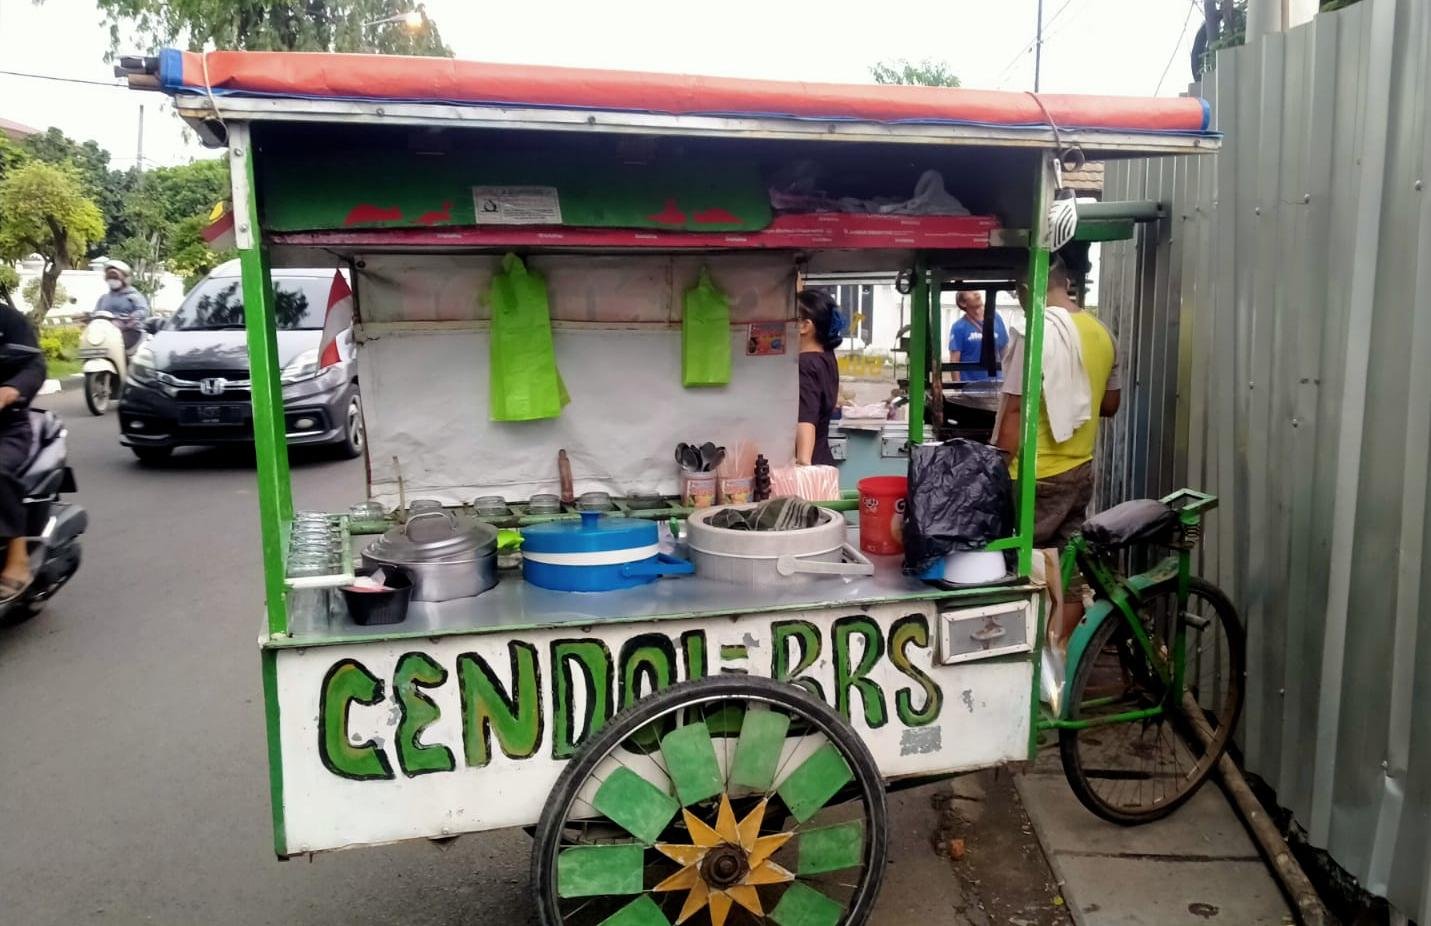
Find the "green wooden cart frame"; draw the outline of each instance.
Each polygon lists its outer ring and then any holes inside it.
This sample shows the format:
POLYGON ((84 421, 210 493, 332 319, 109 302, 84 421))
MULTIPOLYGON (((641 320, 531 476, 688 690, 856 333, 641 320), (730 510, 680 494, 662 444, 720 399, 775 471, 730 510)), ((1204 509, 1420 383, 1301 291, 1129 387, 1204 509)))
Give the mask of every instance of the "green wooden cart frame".
MULTIPOLYGON (((1179 155, 1216 150, 1217 137, 1204 133, 1113 131, 1034 125, 935 124, 531 108, 424 100, 354 100, 168 86, 180 114, 210 143, 227 147, 246 315, 266 616, 260 641, 276 851, 279 856, 518 825, 534 827, 533 875, 542 921, 654 924, 744 917, 790 925, 864 921, 877 893, 885 852, 884 789, 1036 755, 1040 731, 1058 729, 1077 756, 1079 732, 1109 722, 1075 713, 1115 707, 1114 722, 1162 717, 1166 703, 1140 713, 1092 696, 1045 718, 1039 708, 1046 615, 1034 585, 1034 500, 1044 312, 1050 258, 1048 218, 1061 160, 1179 155), (809 158, 945 157, 978 171, 1006 216, 1022 217, 975 252, 929 246, 805 250, 827 264, 912 271, 910 441, 927 439, 924 377, 940 350, 940 287, 970 268, 1025 274, 1029 283, 1016 530, 989 548, 1015 551, 1014 581, 951 590, 888 574, 834 593, 614 598, 547 619, 517 580, 499 584, 469 620, 359 629, 326 625, 294 612, 286 542, 294 519, 271 273, 275 250, 322 255, 347 265, 361 297, 359 257, 364 253, 487 252, 505 247, 490 237, 465 246, 445 228, 273 228, 270 197, 303 194, 274 180, 294 169, 294 133, 302 131, 310 176, 322 175, 327 157, 403 131, 460 144, 514 133, 545 139, 554 150, 583 136, 642 143, 693 140, 775 145, 809 158)), ((1181 627, 1190 599, 1188 544, 1166 565, 1127 581, 1081 542, 1070 554, 1112 603, 1095 609, 1075 639, 1074 665, 1120 643, 1110 630, 1122 612, 1155 663, 1160 640, 1175 637, 1178 690, 1188 664, 1181 633, 1138 623, 1161 591, 1174 589, 1172 626, 1181 627)), ((1107 204, 1077 232, 1087 242, 1131 237, 1136 222, 1159 215, 1149 204, 1107 204)), ((132 86, 153 88, 163 70, 153 61, 127 61, 132 86)), ((1184 537, 1208 503, 1199 497, 1183 508, 1184 537)), ((356 535, 382 526, 344 523, 356 535)))

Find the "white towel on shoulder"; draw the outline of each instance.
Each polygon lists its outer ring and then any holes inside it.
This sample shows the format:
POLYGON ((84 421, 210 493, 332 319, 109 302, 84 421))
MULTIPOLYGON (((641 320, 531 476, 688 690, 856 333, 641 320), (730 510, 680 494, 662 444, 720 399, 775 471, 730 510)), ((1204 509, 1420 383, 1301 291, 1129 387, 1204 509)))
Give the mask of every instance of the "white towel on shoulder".
MULTIPOLYGON (((1042 399, 1054 440, 1059 443, 1067 441, 1078 428, 1092 417, 1090 383, 1082 362, 1081 341, 1077 327, 1068 311, 1058 306, 1046 306, 1044 314, 1045 319, 1042 358, 1042 399)), ((1025 336, 1025 318, 1021 317, 1010 326, 1019 340, 1025 336)))

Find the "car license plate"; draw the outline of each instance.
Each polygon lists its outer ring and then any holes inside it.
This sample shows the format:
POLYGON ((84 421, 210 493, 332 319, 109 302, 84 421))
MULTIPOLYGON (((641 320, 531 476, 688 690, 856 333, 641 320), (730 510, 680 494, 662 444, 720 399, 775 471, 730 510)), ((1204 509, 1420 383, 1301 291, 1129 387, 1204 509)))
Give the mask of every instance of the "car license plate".
POLYGON ((246 420, 247 407, 231 405, 194 405, 180 409, 180 424, 212 425, 239 424, 246 420))

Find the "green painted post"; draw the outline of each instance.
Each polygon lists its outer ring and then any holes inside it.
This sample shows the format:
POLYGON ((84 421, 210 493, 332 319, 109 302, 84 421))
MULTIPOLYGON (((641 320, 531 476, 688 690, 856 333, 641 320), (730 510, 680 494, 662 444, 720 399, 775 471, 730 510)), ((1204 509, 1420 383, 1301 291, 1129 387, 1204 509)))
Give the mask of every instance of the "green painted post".
POLYGON ((285 635, 288 631, 283 543, 285 525, 293 515, 273 295, 270 267, 260 228, 253 151, 248 125, 236 122, 229 125, 229 154, 234 197, 236 239, 239 247, 250 371, 252 412, 257 466, 259 509, 268 628, 270 635, 285 635))
POLYGON ((1037 455, 1037 436, 1041 402, 1043 329, 1050 255, 1046 245, 1046 192, 1049 168, 1045 157, 1040 157, 1036 174, 1033 208, 1033 232, 1030 236, 1029 261, 1027 274, 1029 297, 1027 310, 1022 387, 1021 429, 1019 450, 1018 519, 1018 564, 1021 577, 1030 575, 1032 566, 1037 455))
POLYGON ((909 441, 915 445, 923 442, 925 402, 925 385, 929 367, 927 354, 928 340, 929 289, 924 254, 918 253, 915 258, 914 271, 914 286, 912 294, 910 318, 909 381, 909 441))
POLYGON ((287 844, 285 817, 280 714, 276 665, 278 654, 274 649, 265 648, 260 652, 266 720, 267 753, 269 765, 271 812, 275 852, 280 859, 290 856, 287 844))

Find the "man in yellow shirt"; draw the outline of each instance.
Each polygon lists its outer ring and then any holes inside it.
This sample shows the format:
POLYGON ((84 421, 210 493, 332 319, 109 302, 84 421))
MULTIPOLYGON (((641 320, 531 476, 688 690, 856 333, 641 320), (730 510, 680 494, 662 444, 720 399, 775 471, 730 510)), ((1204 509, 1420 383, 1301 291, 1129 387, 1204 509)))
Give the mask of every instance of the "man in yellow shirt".
MULTIPOLYGON (((1121 378, 1117 363, 1115 341, 1100 321, 1083 311, 1072 294, 1074 278, 1067 261, 1078 260, 1078 278, 1087 271, 1085 260, 1054 255, 1050 265, 1046 306, 1064 310, 1076 331, 1089 393, 1089 415, 1064 441, 1056 441, 1049 416, 1051 352, 1067 349, 1059 338, 1050 337, 1050 326, 1046 321, 1044 344, 1044 385, 1037 436, 1034 547, 1061 547, 1081 528, 1094 492, 1093 458, 1099 420, 1117 413, 1121 403, 1121 378)), ((995 444, 1015 461, 1019 450, 1024 338, 1017 339, 1004 361, 1003 401, 995 444)), ((1057 636, 1064 640, 1081 615, 1081 603, 1068 602, 1057 636)), ((1029 299, 1027 283, 1019 283, 1018 297, 1026 309, 1029 299)))

